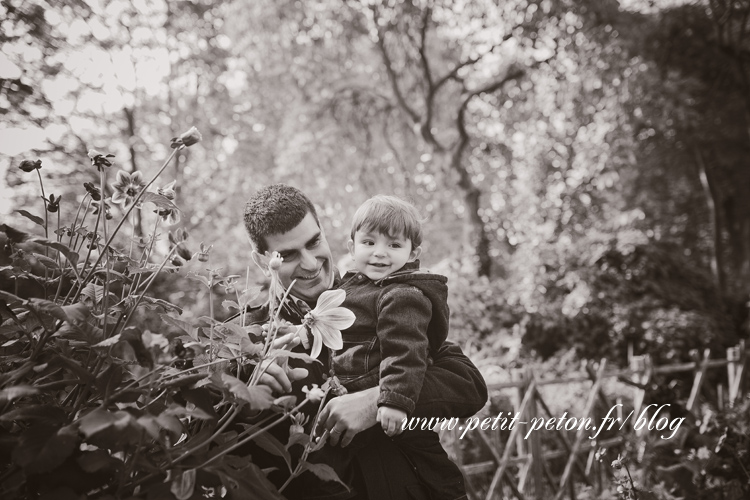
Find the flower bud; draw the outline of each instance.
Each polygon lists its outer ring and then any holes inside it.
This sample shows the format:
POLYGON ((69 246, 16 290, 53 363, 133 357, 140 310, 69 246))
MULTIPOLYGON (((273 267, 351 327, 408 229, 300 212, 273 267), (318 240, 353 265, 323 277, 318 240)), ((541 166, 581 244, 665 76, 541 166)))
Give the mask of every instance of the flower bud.
POLYGON ((102 170, 103 167, 108 167, 112 166, 112 162, 108 158, 114 158, 114 155, 110 154, 105 154, 93 149, 88 151, 88 155, 91 160, 93 166, 97 167, 98 170, 102 170))
POLYGON ((271 259, 270 258, 268 265, 269 269, 273 270, 274 271, 278 271, 280 268, 282 264, 283 260, 279 257, 275 257, 271 259))
POLYGON ((193 126, 189 130, 182 134, 178 137, 171 139, 171 148, 174 149, 182 147, 188 147, 198 142, 203 138, 197 128, 193 126))
POLYGON ((35 161, 28 160, 24 160, 20 163, 19 168, 23 171, 28 173, 36 170, 41 169, 41 163, 43 162, 39 159, 35 161))
POLYGON ((84 187, 94 201, 100 201, 101 199, 101 194, 100 189, 90 182, 86 182, 85 184, 84 182, 84 187))
POLYGON ((50 194, 48 199, 47 202, 47 207, 46 207, 48 212, 53 213, 57 212, 59 209, 59 205, 61 200, 61 196, 56 198, 54 194, 50 194))

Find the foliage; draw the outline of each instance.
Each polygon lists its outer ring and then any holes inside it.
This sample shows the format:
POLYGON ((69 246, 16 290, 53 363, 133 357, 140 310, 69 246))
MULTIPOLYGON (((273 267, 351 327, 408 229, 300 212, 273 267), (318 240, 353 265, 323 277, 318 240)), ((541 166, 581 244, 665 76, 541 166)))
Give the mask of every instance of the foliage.
MULTIPOLYGON (((275 398, 261 379, 272 359, 286 370, 289 357, 315 362, 309 355, 292 351, 299 329, 285 325, 275 314, 287 298, 285 290, 270 303, 271 320, 265 325, 242 326, 247 305, 259 303, 260 287, 239 288, 238 276, 224 276, 217 268, 187 275, 209 292, 219 285, 235 296, 224 304, 241 313, 242 322, 220 323, 211 312, 192 323, 179 318, 181 308, 151 295, 150 288, 161 271, 176 271, 194 256, 187 248, 185 229, 169 232, 169 248, 157 264, 151 261, 160 253, 159 226, 178 210, 171 187, 148 190, 177 152, 201 139, 195 128, 172 140, 173 152, 150 182, 140 182, 123 198, 121 217, 116 225, 106 180, 114 161, 111 155, 90 150, 91 168, 99 172, 100 187, 87 186, 71 226, 56 225, 25 210, 18 211, 52 237, 38 237, 2 224, 11 263, 0 270, 7 281, 16 283, 12 291, 0 291, 0 367, 0 497, 5 498, 199 498, 220 496, 228 498, 283 498, 265 473, 242 448, 252 441, 287 465, 289 481, 307 469, 329 480, 337 478, 325 464, 309 465, 306 457, 326 441, 315 442, 302 425, 321 408, 328 387, 307 389, 305 397, 286 395, 275 398), (145 213, 152 205, 156 208, 154 231, 144 239, 131 237, 125 249, 113 245, 134 209, 145 213), (267 431, 281 425, 292 428, 284 444, 267 431), (38 282, 42 297, 24 294, 26 280, 38 282), (150 315, 153 330, 144 327, 143 315, 150 315)), ((211 248, 201 244, 196 260, 208 266, 211 248)), ((319 313, 317 329, 327 321, 324 312, 319 313)), ((42 189, 41 163, 33 162, 40 181, 42 189)), ((327 326, 327 339, 341 333, 327 326)), ((52 196, 44 200, 45 213, 50 211, 52 196)), ((278 276, 269 264, 272 283, 278 283, 278 276)), ((126 189, 115 182, 113 190, 126 189)))
MULTIPOLYGON (((581 498, 655 499, 666 500, 685 498, 700 500, 728 499, 735 500, 747 498, 750 493, 750 441, 747 424, 750 420, 750 398, 745 397, 733 407, 718 411, 705 407, 701 411, 702 419, 688 421, 675 438, 668 440, 660 440, 645 434, 646 443, 630 445, 631 456, 619 456, 611 463, 614 479, 610 487, 597 496, 593 491, 585 491, 581 498), (638 448, 647 452, 639 454, 638 448)), ((606 450, 599 450, 598 456, 600 461, 607 462, 606 450)))

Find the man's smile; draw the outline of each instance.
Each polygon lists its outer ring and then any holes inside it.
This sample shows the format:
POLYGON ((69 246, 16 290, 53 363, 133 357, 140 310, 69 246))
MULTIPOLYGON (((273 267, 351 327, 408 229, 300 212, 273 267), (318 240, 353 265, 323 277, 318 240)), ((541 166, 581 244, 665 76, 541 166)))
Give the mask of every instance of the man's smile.
POLYGON ((296 279, 303 280, 312 280, 318 277, 320 274, 323 268, 323 266, 322 266, 318 268, 318 269, 313 275, 307 276, 300 275, 296 277, 296 279))

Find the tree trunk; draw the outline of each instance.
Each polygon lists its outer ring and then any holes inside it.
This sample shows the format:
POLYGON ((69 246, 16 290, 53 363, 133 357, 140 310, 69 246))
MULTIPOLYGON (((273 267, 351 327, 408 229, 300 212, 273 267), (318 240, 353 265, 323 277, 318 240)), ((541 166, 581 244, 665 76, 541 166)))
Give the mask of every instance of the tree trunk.
MULTIPOLYGON (((137 165, 135 145, 136 137, 135 117, 134 116, 135 112, 133 107, 125 107, 124 111, 127 122, 126 136, 128 140, 130 159, 130 172, 132 173, 137 171, 137 165)), ((133 210, 133 233, 134 237, 139 238, 143 237, 141 210, 133 210)))
POLYGON ((702 156, 696 148, 695 153, 696 161, 699 171, 699 176, 704 192, 711 221, 713 240, 713 250, 711 258, 711 269, 720 300, 725 292, 725 282, 723 256, 723 248, 721 238, 722 229, 721 216, 718 207, 721 206, 718 191, 702 156))

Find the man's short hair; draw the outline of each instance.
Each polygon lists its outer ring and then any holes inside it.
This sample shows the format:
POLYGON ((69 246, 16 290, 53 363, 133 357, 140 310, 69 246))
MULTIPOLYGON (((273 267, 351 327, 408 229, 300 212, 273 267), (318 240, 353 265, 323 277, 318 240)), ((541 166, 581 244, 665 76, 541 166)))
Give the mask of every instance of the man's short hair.
POLYGON ((244 222, 246 230, 257 252, 262 254, 268 250, 265 237, 270 235, 281 234, 291 231, 305 218, 307 214, 311 213, 319 225, 317 213, 312 203, 299 189, 283 184, 275 184, 263 188, 258 191, 247 201, 244 211, 244 222))
POLYGON ((410 240, 413 249, 421 245, 422 241, 422 219, 416 208, 411 204, 395 196, 383 195, 376 195, 363 203, 357 210, 352 221, 351 234, 352 241, 357 230, 381 233, 393 238, 402 236, 410 240))

